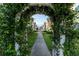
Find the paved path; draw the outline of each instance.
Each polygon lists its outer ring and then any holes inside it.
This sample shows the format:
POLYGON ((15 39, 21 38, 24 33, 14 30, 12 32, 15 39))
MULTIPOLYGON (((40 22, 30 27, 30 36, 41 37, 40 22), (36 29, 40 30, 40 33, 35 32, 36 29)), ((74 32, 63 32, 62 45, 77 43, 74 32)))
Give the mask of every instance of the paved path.
POLYGON ((36 41, 32 49, 31 54, 33 56, 51 56, 50 52, 49 51, 43 38, 43 36, 41 32, 38 32, 38 36, 36 41))

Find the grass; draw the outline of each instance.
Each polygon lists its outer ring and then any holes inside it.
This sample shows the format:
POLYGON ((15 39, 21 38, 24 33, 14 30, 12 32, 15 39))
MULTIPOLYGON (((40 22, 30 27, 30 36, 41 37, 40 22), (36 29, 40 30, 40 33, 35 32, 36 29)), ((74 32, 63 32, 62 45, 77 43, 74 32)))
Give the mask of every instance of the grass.
POLYGON ((43 32, 43 36, 47 46, 50 52, 51 50, 52 52, 52 33, 50 32, 43 32))
POLYGON ((31 50, 36 40, 37 36, 37 32, 33 32, 29 34, 28 37, 28 43, 30 50, 30 54, 31 52, 31 50))

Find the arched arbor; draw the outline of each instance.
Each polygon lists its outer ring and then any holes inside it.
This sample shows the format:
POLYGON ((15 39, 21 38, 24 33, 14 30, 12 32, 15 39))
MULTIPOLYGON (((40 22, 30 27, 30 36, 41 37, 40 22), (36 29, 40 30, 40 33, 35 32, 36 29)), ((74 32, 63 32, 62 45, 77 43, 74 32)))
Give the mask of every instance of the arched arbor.
MULTIPOLYGON (((20 51, 20 55, 28 55, 29 53, 28 49, 29 50, 28 42, 27 33, 27 28, 28 22, 30 18, 31 15, 38 13, 42 13, 47 15, 51 17, 51 21, 54 23, 54 27, 52 28, 54 32, 53 32, 52 36, 54 35, 53 39, 54 45, 53 43, 53 48, 56 53, 53 53, 53 55, 59 55, 58 49, 60 48, 60 35, 62 34, 66 34, 67 30, 66 29, 67 22, 72 22, 73 16, 74 16, 72 12, 72 9, 71 8, 73 4, 65 4, 67 3, 63 4, 59 3, 60 4, 32 4, 28 3, 30 4, 3 4, 3 7, 6 7, 2 9, 5 11, 3 13, 5 14, 5 18, 4 20, 6 19, 7 20, 6 23, 8 26, 7 26, 9 29, 4 30, 9 32, 7 33, 6 33, 3 39, 4 39, 5 44, 3 44, 4 48, 3 55, 7 55, 7 53, 11 55, 12 53, 12 55, 16 55, 15 51, 14 53, 15 47, 15 42, 16 42, 20 45, 19 49, 20 51), (60 30, 62 29, 65 31, 60 30), (11 49, 11 52, 8 52, 10 51, 11 49), (64 25, 61 25, 62 24, 64 25), (9 48, 9 51, 8 50, 9 48)), ((69 26, 70 28, 72 24, 69 24, 69 26)))
MULTIPOLYGON (((52 16, 54 12, 53 11, 53 6, 52 8, 51 4, 28 4, 28 6, 26 6, 24 11, 22 12, 17 13, 16 19, 19 13, 20 17, 19 15, 19 20, 17 19, 15 20, 16 24, 16 27, 18 29, 15 29, 18 30, 19 27, 21 28, 20 32, 21 30, 21 32, 25 31, 27 31, 27 27, 29 20, 30 22, 30 17, 34 14, 40 13, 39 14, 41 13, 47 15, 51 17, 51 21, 53 22, 52 18, 53 20, 52 16), (19 25, 18 27, 18 23, 19 25), (18 21, 17 22, 17 20, 18 20, 18 21), (20 24, 20 22, 21 22, 21 23, 20 24), (22 30, 23 28, 23 31, 22 30)), ((26 38, 27 41, 28 42, 28 39, 26 36, 27 40, 26 38)), ((16 33, 18 32, 16 31, 16 33)), ((28 46, 28 44, 27 42, 27 44, 28 46)), ((21 39, 21 41, 22 41, 22 40, 21 39)), ((25 40, 24 39, 24 41, 25 41, 25 40)), ((21 50, 22 50, 22 49, 21 48, 21 50)))

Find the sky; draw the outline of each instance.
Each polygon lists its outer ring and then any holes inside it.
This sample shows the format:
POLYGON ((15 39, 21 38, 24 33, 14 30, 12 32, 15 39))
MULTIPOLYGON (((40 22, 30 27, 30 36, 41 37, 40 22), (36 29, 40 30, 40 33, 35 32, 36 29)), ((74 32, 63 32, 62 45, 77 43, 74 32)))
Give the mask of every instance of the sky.
POLYGON ((73 10, 75 10, 75 9, 79 4, 79 3, 75 3, 73 6, 73 10))
MULTIPOLYGON (((75 9, 79 4, 79 3, 77 3, 73 5, 73 10, 75 10, 75 9)), ((79 23, 79 19, 77 19, 74 21, 79 23)))
MULTIPOLYGON (((38 27, 39 27, 43 25, 44 23, 45 21, 46 23, 47 18, 50 18, 46 15, 42 14, 35 14, 31 17, 34 18, 34 23, 35 21, 38 27)), ((73 5, 73 10, 75 10, 75 9, 79 4, 79 3, 77 3, 73 5)))
POLYGON ((38 27, 39 27, 43 25, 45 21, 46 23, 47 19, 48 18, 50 18, 46 15, 42 14, 35 14, 31 17, 34 18, 34 23, 35 21, 38 27))

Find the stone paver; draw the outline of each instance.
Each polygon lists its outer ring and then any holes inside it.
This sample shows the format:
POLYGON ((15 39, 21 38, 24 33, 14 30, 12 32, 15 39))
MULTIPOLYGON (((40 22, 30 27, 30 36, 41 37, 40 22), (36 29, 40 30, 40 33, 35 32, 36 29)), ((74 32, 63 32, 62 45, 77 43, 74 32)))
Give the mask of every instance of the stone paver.
POLYGON ((40 30, 38 33, 38 36, 34 45, 32 49, 31 54, 33 56, 51 56, 51 55, 49 51, 43 38, 42 32, 40 30))

